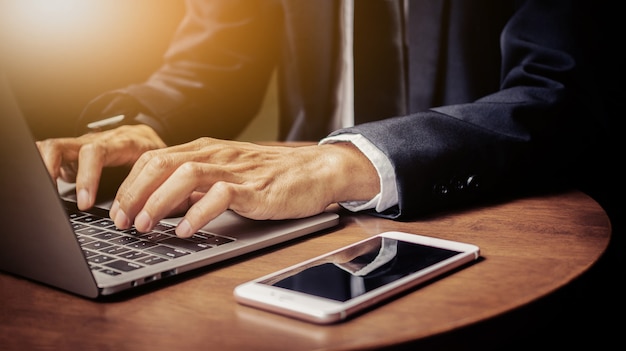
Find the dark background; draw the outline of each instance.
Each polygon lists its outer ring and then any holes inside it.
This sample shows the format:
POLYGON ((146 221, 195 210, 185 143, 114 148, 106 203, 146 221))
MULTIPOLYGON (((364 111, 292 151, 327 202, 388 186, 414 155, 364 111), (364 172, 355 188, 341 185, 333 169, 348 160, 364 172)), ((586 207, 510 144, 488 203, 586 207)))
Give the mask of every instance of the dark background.
POLYGON ((170 0, 0 0, 0 63, 4 63, 15 92, 36 138, 72 135, 75 119, 88 101, 102 92, 145 80, 149 74, 161 65, 163 55, 184 13, 184 1, 170 0))

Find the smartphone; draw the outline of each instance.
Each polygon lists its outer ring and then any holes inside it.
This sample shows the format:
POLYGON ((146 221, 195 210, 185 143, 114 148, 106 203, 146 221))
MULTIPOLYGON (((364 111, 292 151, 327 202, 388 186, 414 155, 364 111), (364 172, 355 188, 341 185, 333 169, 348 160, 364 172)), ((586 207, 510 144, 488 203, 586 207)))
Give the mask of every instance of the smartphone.
POLYGON ((342 321, 397 294, 451 270, 478 259, 481 251, 476 245, 420 235, 394 231, 385 232, 237 286, 234 290, 234 296, 238 303, 318 324, 329 324, 342 321))

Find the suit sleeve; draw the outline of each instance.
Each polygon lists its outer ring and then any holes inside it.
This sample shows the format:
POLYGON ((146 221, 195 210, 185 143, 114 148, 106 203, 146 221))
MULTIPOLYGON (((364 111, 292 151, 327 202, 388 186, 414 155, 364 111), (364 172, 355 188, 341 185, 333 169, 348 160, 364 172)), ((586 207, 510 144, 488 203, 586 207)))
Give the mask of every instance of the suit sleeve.
POLYGON ((534 191, 562 184, 569 179, 568 171, 586 145, 586 135, 595 127, 586 119, 588 110, 581 97, 581 52, 577 19, 580 14, 573 2, 543 1, 527 1, 516 10, 502 31, 500 40, 501 56, 501 84, 499 90, 470 103, 442 106, 409 115, 360 125, 337 131, 333 135, 347 132, 362 134, 386 154, 394 167, 397 179, 398 205, 378 215, 398 219, 414 217, 434 211, 499 199, 525 191, 534 191))
POLYGON ((186 0, 186 13, 164 57, 164 63, 147 81, 104 94, 93 100, 83 113, 82 123, 99 118, 98 114, 107 111, 141 113, 151 116, 160 126, 161 135, 168 144, 175 144, 191 140, 201 136, 211 136, 221 138, 234 138, 254 116, 260 106, 278 55, 277 51, 279 46, 277 31, 281 28, 282 14, 276 2, 251 0, 208 1, 186 0))

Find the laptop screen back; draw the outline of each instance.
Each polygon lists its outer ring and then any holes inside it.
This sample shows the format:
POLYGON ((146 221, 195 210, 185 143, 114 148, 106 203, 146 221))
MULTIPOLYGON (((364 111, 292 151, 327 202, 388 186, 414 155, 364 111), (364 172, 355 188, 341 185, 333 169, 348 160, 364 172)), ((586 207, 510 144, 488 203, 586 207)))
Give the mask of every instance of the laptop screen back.
POLYGON ((6 75, 0 72, 0 163, 2 167, 0 174, 0 222, 3 228, 0 237, 0 270, 22 276, 85 296, 96 297, 98 292, 95 282, 70 225, 58 194, 56 186, 49 176, 37 149, 28 126, 11 91, 6 75))

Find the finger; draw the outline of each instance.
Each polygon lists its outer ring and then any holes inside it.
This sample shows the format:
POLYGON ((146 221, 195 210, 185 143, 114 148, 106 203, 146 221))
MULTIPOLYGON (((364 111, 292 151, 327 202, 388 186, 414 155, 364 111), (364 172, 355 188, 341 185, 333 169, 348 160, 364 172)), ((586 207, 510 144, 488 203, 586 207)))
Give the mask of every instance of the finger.
POLYGON ((179 204, 190 204, 190 198, 195 191, 212 188, 215 180, 226 180, 235 181, 236 177, 220 168, 205 164, 193 162, 186 162, 179 167, 150 195, 141 212, 137 217, 135 221, 135 227, 141 231, 145 231, 150 230, 157 221, 169 215, 180 208, 179 204))
POLYGON ((87 209, 94 206, 103 167, 106 161, 105 158, 106 151, 101 143, 90 143, 83 146, 79 152, 78 168, 76 178, 77 205, 81 209, 87 209))
POLYGON ((194 204, 204 197, 204 196, 206 193, 207 192, 194 191, 189 198, 189 206, 193 205, 194 204))
POLYGON ((62 180, 69 183, 73 183, 76 182, 76 179, 78 171, 78 162, 71 162, 67 163, 63 163, 60 168, 59 171, 59 175, 62 180))
MULTIPOLYGON (((114 205, 109 214, 119 228, 126 228, 132 223, 139 212, 144 206, 150 197, 173 172, 177 167, 178 163, 176 155, 155 151, 150 151, 143 154, 134 165, 126 178, 119 187, 114 201, 114 205)), ((151 224, 142 225, 140 230, 150 230, 151 224)), ((186 183, 185 179, 180 183, 186 183)))
MULTIPOLYGON (((202 138, 195 141, 170 147, 164 149, 147 151, 140 156, 135 163, 124 181, 119 187, 114 201, 110 211, 110 216, 119 228, 127 228, 133 222, 136 214, 144 205, 148 198, 177 168, 181 164, 187 161, 204 157, 207 153, 198 151, 201 147, 210 143, 212 139, 208 138, 202 138)), ((184 178, 183 183, 188 182, 184 178)))
POLYGON ((70 139, 49 139, 36 142, 40 154, 50 176, 55 180, 60 176, 64 178, 65 181, 74 182, 74 180, 70 172, 62 173, 62 168, 68 163, 75 162, 80 145, 74 142, 70 139))
POLYGON ((48 140, 41 141, 37 141, 36 145, 48 172, 52 179, 55 180, 59 177, 59 169, 61 165, 61 155, 57 152, 55 152, 53 147, 50 144, 52 143, 48 140))
POLYGON ((225 182, 217 182, 211 187, 207 193, 193 204, 179 223, 176 229, 177 236, 182 237, 190 237, 204 226, 228 209, 236 196, 236 190, 233 185, 225 182))

